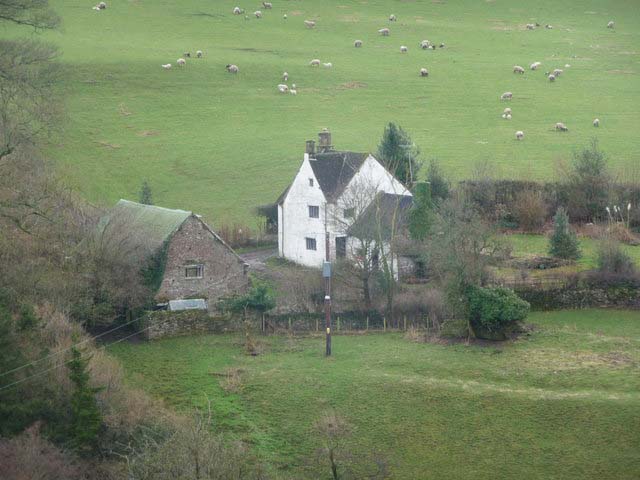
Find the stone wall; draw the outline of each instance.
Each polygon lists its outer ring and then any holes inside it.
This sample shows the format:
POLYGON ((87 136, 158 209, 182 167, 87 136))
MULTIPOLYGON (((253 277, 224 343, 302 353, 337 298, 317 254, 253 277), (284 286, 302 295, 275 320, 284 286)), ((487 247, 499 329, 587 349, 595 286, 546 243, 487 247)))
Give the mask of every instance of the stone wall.
POLYGON ((185 335, 191 335, 217 333, 222 333, 238 329, 238 322, 229 317, 223 317, 211 316, 208 312, 200 310, 187 310, 178 312, 164 311, 159 311, 147 312, 143 320, 144 337, 149 340, 185 335))
POLYGON ((206 298, 211 309, 214 307, 217 300, 221 297, 245 292, 249 284, 247 268, 243 260, 239 257, 211 231, 207 225, 195 216, 190 216, 171 238, 167 250, 163 279, 156 297, 157 301, 166 301, 172 299, 195 298, 206 298), (186 278, 185 267, 191 265, 203 265, 203 274, 201 278, 186 278))

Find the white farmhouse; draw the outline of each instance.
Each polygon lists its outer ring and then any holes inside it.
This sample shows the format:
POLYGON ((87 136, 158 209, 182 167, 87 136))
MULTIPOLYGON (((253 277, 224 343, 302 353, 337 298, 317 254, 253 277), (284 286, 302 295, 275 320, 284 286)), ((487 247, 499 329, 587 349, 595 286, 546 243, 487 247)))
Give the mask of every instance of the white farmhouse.
MULTIPOLYGON (((386 220, 390 217, 389 210, 394 208, 404 210, 411 204, 411 194, 372 154, 333 150, 331 143, 331 133, 325 130, 319 134, 318 151, 313 140, 306 141, 306 152, 301 166, 293 181, 277 200, 278 218, 278 238, 279 256, 305 266, 320 267, 326 259, 334 260, 355 255, 360 240, 352 236, 353 228, 359 223, 371 223, 371 218, 380 218, 370 214, 372 210, 379 210, 373 206, 384 205, 386 220)), ((388 241, 388 232, 383 242, 388 241)), ((357 230, 363 232, 361 224, 357 230)))

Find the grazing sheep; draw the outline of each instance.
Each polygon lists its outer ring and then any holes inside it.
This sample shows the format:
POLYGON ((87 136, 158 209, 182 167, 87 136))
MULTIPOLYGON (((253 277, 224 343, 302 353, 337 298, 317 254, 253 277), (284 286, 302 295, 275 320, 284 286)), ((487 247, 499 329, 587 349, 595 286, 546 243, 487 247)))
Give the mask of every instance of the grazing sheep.
POLYGON ((420 71, 420 76, 423 77, 428 77, 429 74, 427 69, 425 68, 421 68, 420 71))
POLYGON ((565 64, 564 68, 569 68, 572 66, 569 64, 565 64))
POLYGON ((512 92, 506 92, 501 95, 500 100, 511 100, 513 95, 512 92))
POLYGON ((289 93, 293 95, 297 95, 297 90, 293 88, 289 90, 289 93))
POLYGON ((556 78, 555 75, 551 74, 548 75, 548 79, 550 82, 554 82, 556 78))
POLYGON ((291 88, 296 89, 296 85, 297 84, 293 83, 291 88))
POLYGON ((565 124, 561 122, 557 122, 555 125, 555 130, 560 131, 568 131, 568 129, 565 124))
POLYGON ((163 69, 168 70, 172 68, 172 64, 163 64, 161 65, 163 69))
POLYGON ((254 12, 255 17, 258 19, 262 18, 262 12, 258 10, 254 12))
POLYGON ((503 119, 506 119, 506 114, 503 113, 501 116, 503 119))
POLYGON ((270 2, 264 2, 263 0, 262 4, 265 9, 271 9, 272 7, 272 3, 270 2))
POLYGON ((616 24, 612 21, 609 21, 607 25, 607 28, 613 29, 615 25, 616 24))
POLYGON ((239 70, 238 66, 234 64, 228 64, 227 63, 226 68, 229 73, 237 74, 239 70))
POLYGON ((546 24, 545 27, 547 29, 553 29, 553 26, 549 24, 546 24))
POLYGON ((309 20, 305 20, 304 23, 304 25, 308 28, 314 28, 317 22, 309 20))
POLYGON ((512 115, 511 114, 507 114, 505 118, 508 120, 511 120, 512 119, 512 115))
POLYGON ((191 53, 189 52, 184 52, 183 55, 183 57, 190 58, 191 58, 191 53))
POLYGON ((288 81, 288 73, 285 71, 282 76, 283 81, 288 81))
POLYGON ((553 71, 553 75, 557 77, 559 77, 563 72, 563 70, 561 69, 554 69, 553 71))
POLYGON ((397 20, 396 15, 392 14, 389 17, 389 21, 395 21, 397 20))
POLYGON ((529 30, 534 30, 536 27, 536 25, 534 24, 526 24, 526 28, 529 30))
POLYGON ((533 70, 537 70, 538 67, 541 66, 541 62, 536 61, 530 65, 530 69, 533 70))
POLYGON ((103 10, 107 8, 107 6, 105 2, 102 1, 97 4, 99 5, 97 5, 100 10, 103 10))
POLYGON ((509 114, 509 116, 512 112, 511 108, 508 107, 504 109, 503 114, 504 115, 505 115, 509 114))
POLYGON ((315 67, 319 67, 321 63, 322 62, 318 59, 314 59, 310 61, 310 66, 315 67))
POLYGON ((280 93, 288 93, 289 91, 289 87, 285 84, 279 84, 277 87, 280 93))
POLYGON ((181 67, 186 65, 186 60, 183 58, 178 58, 176 62, 178 66, 180 66, 181 67))
POLYGON ((284 13, 283 18, 284 19, 286 20, 288 18, 286 13, 285 15, 284 13))
POLYGON ((599 127, 599 124, 600 122, 598 118, 595 118, 592 123, 593 123, 594 128, 595 127, 599 127))
POLYGON ((96 5, 92 7, 92 9, 98 12, 101 10, 98 5, 96 5))
POLYGON ((355 40, 354 42, 354 46, 355 48, 359 48, 362 47, 363 42, 360 40, 355 40))
POLYGON ((400 49, 401 53, 407 53, 408 51, 408 50, 407 46, 403 46, 405 45, 401 46, 400 45, 400 49))
POLYGON ((378 30, 378 33, 382 35, 383 36, 388 36, 390 35, 390 31, 389 28, 382 28, 378 30))
POLYGON ((234 7, 233 12, 234 15, 239 15, 243 13, 244 13, 244 9, 243 11, 239 6, 235 6, 237 7, 234 7))
POLYGON ((523 140, 524 136, 524 132, 522 131, 516 131, 515 136, 517 141, 518 140, 523 140))
POLYGON ((522 67, 518 65, 517 65, 513 67, 513 73, 518 73, 523 74, 525 73, 525 69, 522 67))
POLYGON ((203 56, 203 51, 199 50, 197 50, 196 55, 197 58, 202 58, 203 56))
POLYGON ((439 46, 439 48, 445 48, 445 44, 444 43, 440 43, 439 46))
POLYGON ((431 45, 431 42, 428 40, 422 40, 420 43, 420 48, 424 49, 428 49, 431 45))
POLYGON ((326 62, 328 63, 322 63, 323 67, 328 68, 332 68, 332 63, 330 62, 326 62))

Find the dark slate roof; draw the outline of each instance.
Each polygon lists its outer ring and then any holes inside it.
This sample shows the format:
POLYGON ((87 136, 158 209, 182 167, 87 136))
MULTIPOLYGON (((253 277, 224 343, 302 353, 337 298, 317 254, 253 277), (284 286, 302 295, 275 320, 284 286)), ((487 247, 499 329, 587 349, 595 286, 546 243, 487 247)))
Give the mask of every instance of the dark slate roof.
POLYGON ((357 238, 375 240, 381 234, 383 240, 389 240, 391 236, 392 223, 395 215, 396 224, 395 225, 396 233, 405 227, 409 210, 413 203, 413 197, 406 195, 399 195, 380 192, 371 203, 348 229, 348 234, 357 238))
POLYGON ((326 199, 333 202, 343 191, 368 156, 368 153, 362 153, 342 151, 332 151, 316 154, 314 158, 310 158, 310 164, 326 199))

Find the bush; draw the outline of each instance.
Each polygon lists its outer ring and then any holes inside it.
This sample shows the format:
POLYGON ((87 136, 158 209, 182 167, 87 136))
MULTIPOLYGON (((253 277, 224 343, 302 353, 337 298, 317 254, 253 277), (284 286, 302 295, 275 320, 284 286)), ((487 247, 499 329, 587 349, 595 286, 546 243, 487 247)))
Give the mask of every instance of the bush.
POLYGON ((589 147, 585 148, 580 152, 575 152, 571 170, 568 174, 568 207, 581 221, 594 221, 605 214, 605 208, 608 204, 611 179, 609 175, 605 155, 599 150, 597 140, 593 139, 589 147))
POLYGON ((561 206, 554 217, 554 231, 550 239, 550 244, 549 253, 553 256, 565 259, 577 260, 581 255, 579 248, 579 244, 575 233, 571 229, 569 223, 569 219, 564 209, 561 206))
POLYGON ((500 287, 492 288, 472 287, 468 295, 470 322, 474 335, 478 338, 497 340, 505 340, 516 325, 527 317, 530 307, 528 303, 517 296, 512 290, 500 287))
POLYGON ((517 194, 513 206, 513 212, 517 220, 519 225, 523 230, 531 232, 539 230, 544 225, 547 215, 547 206, 542 193, 540 190, 525 190, 517 194))
POLYGON ((631 257, 624 252, 617 241, 610 239, 606 239, 599 244, 597 254, 597 265, 600 272, 623 274, 632 274, 635 270, 635 266, 631 257))

